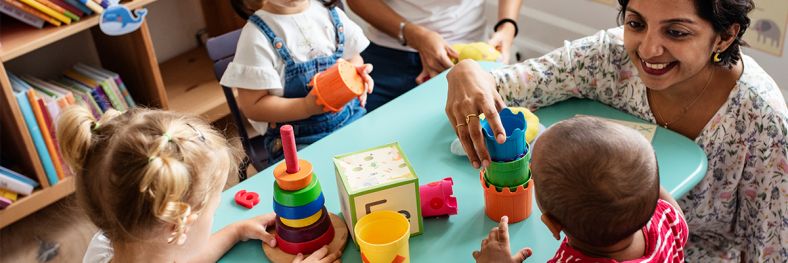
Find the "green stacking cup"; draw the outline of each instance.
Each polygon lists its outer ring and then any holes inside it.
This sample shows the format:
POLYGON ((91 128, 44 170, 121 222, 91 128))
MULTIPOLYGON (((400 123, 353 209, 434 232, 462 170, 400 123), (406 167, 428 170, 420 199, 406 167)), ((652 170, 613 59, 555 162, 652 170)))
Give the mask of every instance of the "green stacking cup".
POLYGON ((494 185, 502 187, 510 187, 522 185, 527 182, 530 177, 530 171, 529 166, 531 158, 531 149, 528 149, 528 152, 521 158, 508 162, 491 162, 489 166, 487 167, 485 172, 487 180, 494 185))

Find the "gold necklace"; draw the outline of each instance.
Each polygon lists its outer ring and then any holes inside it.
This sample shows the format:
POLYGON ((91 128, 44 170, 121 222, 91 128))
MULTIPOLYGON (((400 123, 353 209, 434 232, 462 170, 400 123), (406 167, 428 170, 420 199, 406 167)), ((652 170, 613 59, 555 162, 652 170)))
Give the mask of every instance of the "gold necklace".
MULTIPOLYGON (((674 123, 680 120, 685 116, 687 111, 692 107, 705 92, 708 87, 713 76, 717 68, 712 68, 712 72, 710 74, 704 87, 701 91, 690 103, 683 107, 682 111, 678 115, 678 117, 671 121, 666 121, 659 112, 652 108, 652 112, 656 113, 656 116, 664 121, 662 126, 667 129, 669 125, 674 123)), ((651 89, 647 89, 647 93, 651 93, 651 89)), ((655 119, 655 122, 659 123, 659 121, 655 119)))

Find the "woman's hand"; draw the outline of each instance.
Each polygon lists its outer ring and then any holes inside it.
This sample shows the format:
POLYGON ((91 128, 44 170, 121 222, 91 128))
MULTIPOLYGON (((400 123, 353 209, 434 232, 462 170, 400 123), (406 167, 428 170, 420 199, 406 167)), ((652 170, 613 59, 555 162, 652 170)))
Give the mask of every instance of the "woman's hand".
POLYGON ((501 63, 508 64, 510 60, 511 47, 513 42, 514 36, 514 28, 510 23, 506 23, 500 26, 498 31, 494 32, 488 43, 501 53, 501 63))
POLYGON ((373 68, 372 64, 364 64, 356 67, 357 72, 361 76, 365 83, 365 90, 359 98, 361 106, 365 107, 366 103, 367 95, 372 93, 374 88, 374 79, 368 74, 372 72, 373 68))
POLYGON ((498 144, 506 141, 506 135, 499 117, 498 112, 506 106, 496 88, 495 81, 491 74, 480 67, 474 60, 463 60, 454 67, 447 75, 448 83, 448 93, 445 111, 450 122, 463 146, 469 160, 474 168, 485 167, 490 164, 490 156, 486 148, 479 120, 478 115, 483 112, 494 133, 498 144))
POLYGON ((488 237, 482 240, 480 251, 474 251, 472 254, 476 262, 513 262, 520 263, 532 255, 532 250, 529 248, 522 248, 516 255, 511 255, 510 244, 508 229, 508 216, 503 216, 500 221, 498 226, 492 229, 489 234, 488 237))
POLYGON ((457 59, 459 55, 443 38, 440 34, 418 25, 414 24, 407 24, 404 33, 409 45, 418 51, 421 61, 423 69, 416 79, 416 83, 420 84, 439 74, 454 65, 451 59, 457 59))

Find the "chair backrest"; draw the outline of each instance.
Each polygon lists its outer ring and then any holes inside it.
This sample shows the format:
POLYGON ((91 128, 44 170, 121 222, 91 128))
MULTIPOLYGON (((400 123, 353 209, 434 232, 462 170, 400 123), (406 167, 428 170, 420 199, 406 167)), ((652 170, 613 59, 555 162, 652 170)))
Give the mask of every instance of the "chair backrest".
MULTIPOLYGON (((209 56, 214 63, 214 70, 217 79, 221 79, 229 64, 233 60, 235 53, 237 44, 240 36, 241 30, 239 29, 207 40, 206 45, 209 56)), ((249 136, 245 129, 244 123, 246 119, 238 107, 235 97, 231 88, 222 86, 222 88, 242 142, 245 152, 254 166, 259 169, 259 165, 262 161, 263 156, 258 156, 254 149, 249 136)))

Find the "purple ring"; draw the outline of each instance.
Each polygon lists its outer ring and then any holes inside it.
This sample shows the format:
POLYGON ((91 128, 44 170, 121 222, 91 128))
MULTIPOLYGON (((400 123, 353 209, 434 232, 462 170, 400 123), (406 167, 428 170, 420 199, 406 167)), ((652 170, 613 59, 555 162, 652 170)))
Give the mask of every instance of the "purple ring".
POLYGON ((332 226, 330 218, 326 209, 323 206, 321 217, 314 224, 301 228, 293 228, 282 223, 279 216, 277 216, 276 227, 276 233, 283 239, 289 242, 296 243, 301 243, 313 240, 319 237, 323 234, 332 226))

